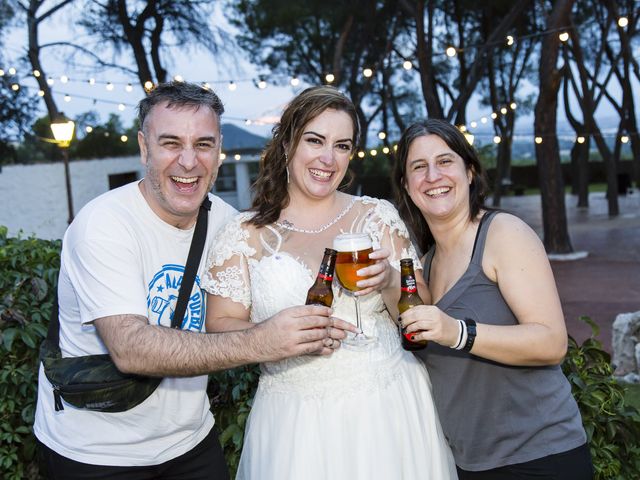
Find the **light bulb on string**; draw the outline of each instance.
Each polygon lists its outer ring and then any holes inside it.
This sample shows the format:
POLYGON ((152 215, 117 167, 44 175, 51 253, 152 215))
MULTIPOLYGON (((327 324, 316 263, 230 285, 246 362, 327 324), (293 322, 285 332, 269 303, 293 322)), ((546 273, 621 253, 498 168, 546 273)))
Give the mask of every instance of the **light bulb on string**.
POLYGON ((559 34, 559 39, 561 42, 565 42, 568 41, 569 37, 569 33, 567 32, 563 32, 559 34))
POLYGON ((627 27, 629 22, 627 17, 625 16, 623 16, 618 19, 617 23, 619 27, 623 28, 627 27))
POLYGON ((37 70, 33 70, 33 73, 32 71, 34 77, 39 78, 41 76, 41 72, 40 71, 36 69, 37 70))
POLYGON ((120 140, 122 141, 120 142, 126 143, 128 140, 128 136, 126 135, 121 135, 120 140))
POLYGON ((412 61, 406 60, 403 63, 403 68, 408 71, 409 69, 410 71, 413 67, 413 66, 411 62, 412 61))
POLYGON ((471 123, 470 121, 470 126, 471 128, 475 128, 477 127, 477 123, 476 121, 472 121, 471 123))
POLYGON ((514 44, 514 37, 512 35, 508 35, 506 38, 506 42, 507 46, 510 46, 514 44))
POLYGON ((480 120, 480 121, 482 124, 486 124, 487 123, 487 119, 486 117, 482 117, 480 120))
POLYGON ((131 92, 133 91, 133 87, 131 83, 128 83, 125 88, 126 93, 127 92, 131 92))
POLYGON ((50 76, 47 80, 47 84, 50 86, 53 86, 55 82, 56 81, 52 78, 50 76))
POLYGON ((208 82, 204 82, 202 86, 203 86, 203 88, 207 90, 211 90, 211 87, 209 83, 208 82))
POLYGON ((382 151, 384 154, 388 154, 390 151, 390 149, 389 148, 385 146, 386 147, 383 147, 382 151))
POLYGON ((371 157, 372 156, 376 156, 377 155, 377 151, 376 149, 372 149, 370 152, 371 157))
POLYGON ((43 97, 45 94, 46 93, 42 90, 39 90, 37 93, 37 94, 39 97, 43 97))
POLYGON ((89 126, 85 127, 86 134, 87 133, 91 133, 93 130, 94 129, 90 126, 89 126))
POLYGON ((65 94, 64 99, 65 102, 69 103, 71 100, 71 96, 67 94, 65 94))
POLYGON ((107 89, 105 90, 111 91, 115 88, 114 87, 113 83, 109 82, 108 82, 105 88, 107 89))
POLYGON ((237 89, 237 85, 232 81, 230 81, 228 85, 228 89, 231 91, 235 91, 237 89))
POLYGON ((95 78, 90 78, 88 81, 89 85, 95 85, 96 81, 95 78))
POLYGON ((493 137, 493 141, 496 145, 497 144, 501 143, 501 137, 496 135, 496 136, 493 137))
POLYGON ((538 136, 537 135, 534 139, 535 143, 538 144, 542 144, 543 140, 542 137, 538 136))
POLYGON ((334 74, 330 73, 326 75, 325 76, 325 81, 328 83, 332 83, 335 79, 335 78, 334 74))
POLYGON ((241 159, 241 155, 239 154, 235 154, 234 156, 234 160, 239 161, 241 159))
POLYGON ((5 71, 2 69, 0 69, 0 77, 3 77, 5 75, 5 71))
POLYGON ((491 118, 495 120, 495 118, 496 120, 498 115, 496 114, 498 113, 492 112, 490 116, 491 118))
POLYGON ((174 76, 174 81, 179 82, 184 82, 184 78, 180 75, 179 74, 174 76))
POLYGON ((144 83, 144 87, 145 91, 149 92, 150 91, 154 88, 154 83, 149 80, 148 80, 144 83))
POLYGON ((510 108, 513 110, 514 110, 518 107, 517 106, 516 102, 511 102, 510 104, 510 108))
POLYGON ((576 142, 579 144, 584 144, 585 142, 585 137, 583 136, 579 136, 576 138, 576 142))
POLYGON ((382 131, 378 133, 378 137, 380 140, 384 140, 386 137, 386 133, 383 131, 382 131))
POLYGON ((362 158, 361 159, 365 157, 365 152, 363 151, 359 151, 357 154, 358 158, 362 158))
POLYGON ((466 125, 462 124, 460 124, 459 126, 458 124, 458 128, 462 133, 463 131, 463 133, 467 131, 467 129, 466 125))
POLYGON ((119 104, 118 105, 118 110, 120 111, 124 111, 126 107, 125 106, 125 105, 121 103, 119 104))
POLYGON ((369 78, 373 75, 373 70, 370 68, 366 68, 362 70, 364 71, 362 72, 364 77, 369 78))
POLYGON ((455 48, 453 46, 449 46, 446 50, 446 55, 451 58, 455 56, 457 52, 455 48))
POLYGON ((14 91, 18 91, 20 88, 19 84, 15 83, 11 85, 11 89, 14 91))
POLYGON ((629 141, 629 137, 626 135, 622 135, 620 138, 621 142, 624 144, 628 143, 629 141))
POLYGON ((507 113, 507 109, 506 107, 502 107, 500 110, 500 113, 504 115, 508 114, 507 113))
POLYGON ((221 154, 220 152, 220 160, 224 161, 226 159, 226 155, 223 151, 221 154))
POLYGON ((15 68, 14 67, 10 67, 8 71, 9 75, 15 75, 17 72, 15 68))
POLYGON ((66 75, 62 75, 60 78, 60 82, 64 84, 68 83, 69 79, 66 75))
POLYGON ((257 83, 259 89, 265 89, 267 86, 267 82, 265 80, 261 79, 260 81, 259 79, 258 85, 257 83))
POLYGON ((290 81, 291 86, 298 86, 299 82, 299 79, 295 76, 293 76, 290 81))

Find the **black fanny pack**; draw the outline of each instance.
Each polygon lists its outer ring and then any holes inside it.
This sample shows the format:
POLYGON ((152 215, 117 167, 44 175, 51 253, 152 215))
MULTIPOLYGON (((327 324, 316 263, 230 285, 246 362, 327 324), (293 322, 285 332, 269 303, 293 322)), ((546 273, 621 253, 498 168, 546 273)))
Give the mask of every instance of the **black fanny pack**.
MULTIPOLYGON (((108 354, 93 355, 76 357, 62 357, 59 345, 59 329, 57 294, 53 307, 47 336, 40 347, 40 360, 44 367, 45 375, 52 385, 56 412, 63 409, 63 401, 77 408, 109 413, 126 411, 140 404, 154 392, 162 380, 162 377, 150 377, 121 373, 108 354)), ((207 233, 208 213, 211 203, 207 196, 200 208, 173 317, 172 316, 171 328, 180 328, 199 265, 207 233)))

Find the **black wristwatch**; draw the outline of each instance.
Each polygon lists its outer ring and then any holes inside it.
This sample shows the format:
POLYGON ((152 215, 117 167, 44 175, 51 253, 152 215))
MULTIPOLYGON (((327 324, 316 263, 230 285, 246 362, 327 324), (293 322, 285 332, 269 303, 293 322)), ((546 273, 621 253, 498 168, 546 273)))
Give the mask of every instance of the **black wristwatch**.
POLYGON ((467 329, 467 340, 465 345, 462 350, 470 352, 473 346, 476 336, 477 331, 476 327, 476 323, 473 319, 465 318, 464 321, 466 325, 467 329))

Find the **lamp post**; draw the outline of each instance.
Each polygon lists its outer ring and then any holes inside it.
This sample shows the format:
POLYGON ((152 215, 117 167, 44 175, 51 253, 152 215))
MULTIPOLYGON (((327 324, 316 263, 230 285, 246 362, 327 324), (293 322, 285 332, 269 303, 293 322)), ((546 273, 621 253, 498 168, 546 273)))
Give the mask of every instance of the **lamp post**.
POLYGON ((51 123, 51 128, 56 144, 62 149, 64 168, 68 210, 68 224, 72 223, 74 216, 69 167, 68 149, 72 139, 75 125, 73 121, 68 119, 61 113, 60 116, 51 123))

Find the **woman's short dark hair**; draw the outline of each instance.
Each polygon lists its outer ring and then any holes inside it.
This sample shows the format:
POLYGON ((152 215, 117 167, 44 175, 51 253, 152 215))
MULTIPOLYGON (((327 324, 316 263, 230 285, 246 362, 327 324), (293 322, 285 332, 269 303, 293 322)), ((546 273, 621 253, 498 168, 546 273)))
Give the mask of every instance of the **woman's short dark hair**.
POLYGON ((291 158, 296 150, 306 125, 326 110, 331 109, 347 113, 351 118, 353 125, 352 152, 357 147, 360 129, 357 111, 352 101, 337 89, 330 86, 317 86, 308 88, 295 97, 285 109, 278 125, 273 128, 273 137, 266 146, 260 161, 260 174, 253 186, 254 192, 254 197, 251 210, 257 213, 250 222, 257 226, 264 226, 278 220, 282 209, 289 204, 289 196, 287 188, 287 158, 291 158))
POLYGON ((435 119, 428 119, 413 124, 405 130, 398 144, 393 171, 393 182, 396 204, 401 217, 412 232, 420 250, 425 253, 434 241, 428 225, 421 212, 414 204, 405 188, 406 170, 406 165, 409 149, 414 140, 422 136, 435 135, 442 139, 451 149, 462 158, 467 169, 471 171, 472 175, 469 198, 470 219, 475 218, 483 207, 488 188, 485 172, 475 150, 469 143, 462 132, 458 128, 443 120, 435 119))
POLYGON ((141 131, 145 132, 145 121, 149 113, 154 106, 166 102, 168 107, 189 107, 197 109, 204 106, 209 107, 214 113, 219 123, 220 117, 224 112, 224 107, 220 99, 211 89, 192 83, 177 81, 166 82, 159 84, 152 89, 147 96, 140 101, 138 105, 138 113, 139 127, 141 131))

